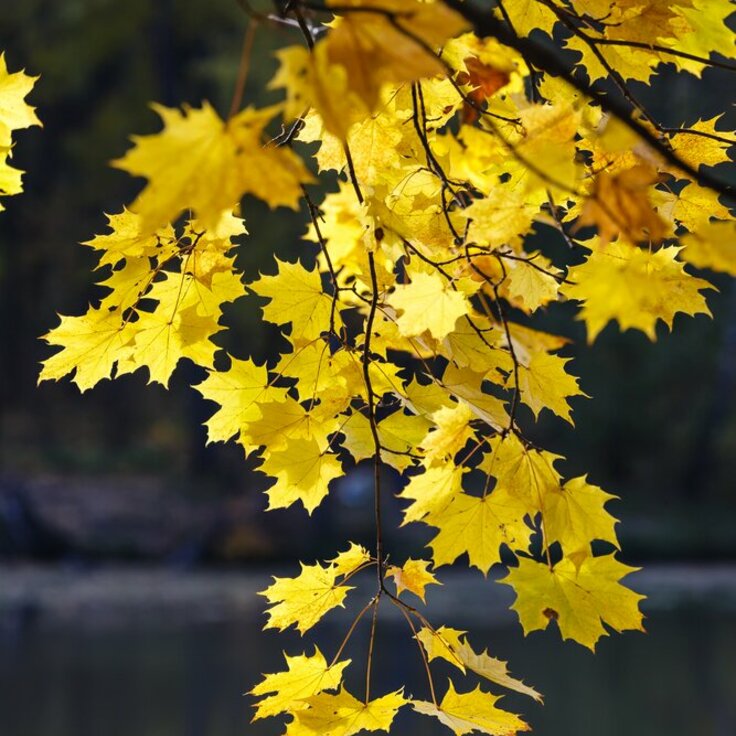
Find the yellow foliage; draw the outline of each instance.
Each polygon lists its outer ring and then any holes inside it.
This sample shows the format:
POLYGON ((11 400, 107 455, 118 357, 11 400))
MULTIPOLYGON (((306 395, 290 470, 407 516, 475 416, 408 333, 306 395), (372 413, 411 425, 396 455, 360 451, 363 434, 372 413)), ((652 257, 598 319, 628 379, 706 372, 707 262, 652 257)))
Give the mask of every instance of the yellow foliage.
POLYGON ((344 598, 352 588, 338 582, 338 578, 343 578, 355 571, 365 562, 365 554, 361 547, 351 545, 350 549, 325 566, 318 563, 311 565, 300 564, 302 572, 295 578, 273 578, 274 582, 259 594, 265 597, 271 607, 267 610, 268 620, 265 628, 276 628, 282 630, 294 624, 302 635, 312 627, 328 612, 335 607, 342 606, 344 598))
POLYGON ((501 561, 500 549, 503 544, 514 550, 527 551, 532 530, 523 520, 527 508, 519 500, 499 489, 481 498, 458 492, 440 512, 430 512, 425 522, 439 528, 439 532, 430 542, 433 552, 432 557, 436 566, 451 564, 463 553, 467 553, 470 566, 476 566, 485 575, 493 565, 501 561))
POLYGON ((299 727, 292 732, 297 736, 352 736, 364 731, 388 731, 398 710, 408 702, 401 690, 391 693, 365 703, 357 699, 342 688, 337 694, 321 693, 305 699, 309 708, 295 712, 299 727))
POLYGON ((552 620, 556 621, 563 639, 572 639, 593 650, 599 638, 608 634, 603 623, 620 632, 627 629, 643 631, 642 616, 637 603, 644 598, 621 584, 620 580, 637 569, 618 562, 613 555, 588 557, 578 566, 570 558, 564 558, 551 568, 547 564, 520 556, 518 567, 512 568, 502 582, 513 587, 516 594, 516 600, 512 607, 518 614, 525 633, 546 628, 552 620))
POLYGON ((337 689, 341 683, 344 669, 350 664, 349 660, 328 665, 321 651, 316 647, 313 655, 304 654, 291 657, 284 653, 288 671, 265 675, 263 681, 251 690, 250 694, 259 698, 253 720, 264 718, 309 707, 304 700, 325 690, 337 689))
POLYGON ((175 220, 184 209, 193 210, 200 222, 207 226, 217 222, 224 212, 232 211, 245 193, 255 194, 272 206, 283 205, 296 208, 301 192, 300 184, 311 181, 311 177, 303 163, 291 150, 262 144, 261 139, 265 126, 277 112, 279 108, 247 109, 224 122, 210 104, 206 102, 199 108, 184 107, 183 111, 158 105, 152 106, 163 122, 164 129, 158 134, 133 137, 134 146, 121 158, 113 162, 115 166, 133 175, 145 178, 149 181, 130 208, 142 217, 142 231, 151 232, 175 220))
MULTIPOLYGON (((0 53, 0 196, 14 195, 22 191, 22 172, 8 164, 11 155, 13 131, 41 125, 34 108, 25 102, 25 98, 31 91, 38 78, 29 76, 22 72, 10 73, 7 68, 4 53, 0 53)), ((0 202, 0 212, 5 208, 0 202)))
MULTIPOLYGON (((528 633, 556 621, 562 635, 592 649, 606 630, 642 630, 639 596, 620 581, 633 570, 618 560, 617 522, 606 506, 615 497, 580 477, 562 476, 562 457, 530 442, 534 422, 546 408, 549 420, 572 423, 571 398, 585 395, 569 369, 571 340, 539 329, 571 315, 585 323, 590 343, 612 321, 655 338, 659 320, 671 327, 676 314, 710 314, 703 292, 714 287, 688 270, 693 266, 736 275, 736 239, 727 185, 718 185, 735 140, 723 109, 680 129, 660 122, 627 80, 648 84, 664 63, 697 76, 734 50, 730 0, 567 0, 507 0, 491 10, 452 0, 329 0, 323 8, 287 2, 278 21, 299 26, 305 43, 277 50, 278 70, 268 85, 282 101, 221 117, 211 105, 154 108, 164 124, 158 133, 134 138, 134 146, 113 165, 146 181, 135 201, 110 218, 108 231, 84 243, 98 255, 100 293, 81 316, 65 316, 44 338, 57 351, 43 363, 40 381, 72 376, 79 389, 146 367, 150 380, 166 385, 180 360, 189 359, 207 372, 197 391, 216 407, 207 424, 209 442, 235 440, 262 464, 269 510, 301 504, 310 515, 353 464, 372 460, 375 489, 367 511, 376 521, 375 547, 353 544, 327 562, 303 565, 297 576, 276 578, 266 590, 268 628, 307 630, 344 605, 354 575, 376 579, 368 595, 358 584, 356 614, 332 652, 286 656, 286 667, 255 686, 256 718, 286 714, 288 736, 343 736, 390 729, 397 711, 408 703, 461 735, 476 732, 510 736, 529 727, 480 689, 459 693, 452 681, 442 700, 408 700, 401 690, 371 698, 371 675, 377 624, 387 604, 401 608, 430 673, 438 658, 467 674, 541 701, 540 693, 509 674, 506 663, 471 647, 463 631, 433 626, 423 612, 405 602, 407 590, 424 603, 427 586, 438 584, 433 569, 462 561, 484 573, 505 563, 522 627, 528 633), (265 276, 249 272, 247 288, 235 260, 244 235, 244 194, 309 215, 303 242, 286 261, 282 252, 265 276), (401 566, 389 559, 383 536, 389 477, 395 477, 404 522, 430 526, 432 563, 410 557, 401 566), (279 335, 260 366, 257 349, 240 341, 214 342, 233 302, 245 296, 279 335), (344 689, 345 651, 364 617, 371 621, 361 700, 344 689), (559 70, 539 35, 564 43, 559 70)), ((9 75, 0 56, 0 196, 20 191, 20 173, 8 167, 14 130, 39 123, 24 98, 35 81, 21 73, 9 75)))
POLYGON ((432 572, 428 570, 429 565, 428 561, 408 559, 402 567, 391 566, 386 570, 386 577, 393 577, 396 585, 397 593, 400 596, 403 591, 407 590, 417 596, 425 603, 425 588, 430 584, 441 585, 432 572))
POLYGON ((655 327, 660 319, 670 328, 677 313, 711 315, 705 300, 700 291, 713 288, 707 281, 690 275, 677 259, 680 247, 666 247, 655 251, 645 250, 622 240, 594 250, 585 263, 571 268, 569 275, 570 283, 563 286, 563 293, 569 298, 582 302, 580 317, 587 325, 589 342, 593 341, 610 320, 617 320, 622 330, 633 328, 641 330, 652 340, 656 338, 655 327))
POLYGON ((448 684, 448 690, 439 705, 423 701, 412 700, 413 708, 422 714, 435 717, 459 736, 476 731, 494 736, 512 736, 518 732, 530 730, 528 725, 516 715, 495 706, 500 697, 481 691, 479 687, 472 691, 465 693, 456 692, 451 679, 448 684))
POLYGON ((425 627, 418 632, 417 637, 425 650, 429 661, 440 658, 451 663, 464 673, 469 669, 489 681, 511 690, 530 696, 538 702, 542 702, 542 697, 535 689, 514 678, 509 674, 506 663, 498 659, 492 657, 485 651, 479 654, 472 649, 465 636, 466 632, 456 630, 443 626, 435 631, 425 627))

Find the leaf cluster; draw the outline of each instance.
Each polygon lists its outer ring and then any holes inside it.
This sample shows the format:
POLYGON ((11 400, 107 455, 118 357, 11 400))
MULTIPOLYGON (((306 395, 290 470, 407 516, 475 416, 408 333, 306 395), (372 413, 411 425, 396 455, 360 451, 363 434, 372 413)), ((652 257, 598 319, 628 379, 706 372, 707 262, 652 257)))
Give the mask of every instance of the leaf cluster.
POLYGON ((648 84, 664 62, 693 75, 734 55, 727 0, 622 1, 598 0, 498 0, 490 9, 452 0, 352 0, 347 4, 293 2, 270 15, 248 10, 251 21, 298 28, 302 42, 280 49, 272 89, 283 91, 283 101, 263 109, 247 108, 224 119, 210 106, 156 109, 164 126, 158 134, 139 137, 115 166, 147 181, 137 198, 109 221, 109 232, 86 243, 99 252, 105 293, 83 316, 66 316, 44 339, 59 350, 44 363, 41 380, 72 376, 80 389, 142 368, 164 386, 182 358, 208 370, 197 391, 216 407, 207 425, 210 442, 236 440, 274 482, 267 492, 271 510, 300 503, 309 514, 324 501, 333 482, 360 460, 374 462, 376 543, 372 552, 354 543, 331 561, 304 565, 294 578, 277 578, 265 591, 269 627, 306 632, 345 602, 352 577, 370 569, 377 583, 330 661, 317 649, 286 657, 286 671, 268 675, 255 689, 257 718, 286 714, 288 736, 341 735, 389 729, 397 711, 407 704, 457 733, 513 734, 529 727, 485 689, 436 691, 433 660, 539 700, 537 691, 508 674, 505 663, 472 648, 464 632, 433 624, 405 596, 424 600, 427 586, 439 583, 434 570, 462 558, 485 575, 504 560, 524 633, 549 627, 591 649, 608 630, 642 630, 641 597, 620 581, 633 570, 618 560, 619 545, 608 494, 583 477, 562 477, 558 456, 529 442, 529 430, 542 411, 572 425, 572 399, 585 396, 563 353, 567 339, 539 329, 539 317, 562 301, 574 302, 591 343, 610 322, 654 338, 660 320, 671 328, 676 314, 710 314, 703 292, 713 288, 694 268, 736 273, 735 225, 724 200, 732 194, 710 169, 726 161, 735 139, 718 117, 676 131, 659 124, 632 92, 631 81, 648 84), (245 234, 239 201, 248 193, 274 207, 304 208, 306 249, 298 262, 276 261, 276 274, 242 278, 232 259, 245 234), (383 601, 400 608, 427 676, 428 700, 412 697, 400 690, 371 698, 371 668, 378 610, 383 601), (280 327, 286 347, 275 360, 259 366, 243 352, 216 362, 213 336, 223 329, 222 304, 257 297, 264 320, 280 327), (389 564, 383 541, 381 477, 387 467, 403 477, 404 523, 432 527, 431 558, 389 564), (345 690, 341 655, 358 623, 370 612, 371 630, 363 699, 345 690), (560 263, 532 244, 541 240, 565 242, 573 258, 560 263), (333 187, 319 204, 313 201, 314 170, 333 187), (540 33, 562 41, 558 54, 536 40, 540 33), (299 152, 312 150, 315 161, 306 163, 299 152), (603 80, 619 94, 602 94, 603 80))

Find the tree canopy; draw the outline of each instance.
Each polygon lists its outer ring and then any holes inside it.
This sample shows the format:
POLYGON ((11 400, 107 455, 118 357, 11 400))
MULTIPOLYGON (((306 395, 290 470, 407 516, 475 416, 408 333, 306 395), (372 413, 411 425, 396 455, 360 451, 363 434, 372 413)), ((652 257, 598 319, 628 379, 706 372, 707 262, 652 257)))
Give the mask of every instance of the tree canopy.
MULTIPOLYGON (((389 729, 398 710, 409 706, 457 733, 512 734, 529 729, 522 718, 500 707, 487 688, 514 691, 541 700, 535 689, 509 674, 505 663, 472 647, 466 633, 430 622, 420 605, 437 569, 462 559, 486 575, 497 565, 517 596, 513 606, 525 633, 549 627, 591 649, 608 631, 642 630, 641 596, 621 581, 635 569, 623 563, 608 494, 583 476, 569 477, 561 458, 531 441, 535 419, 545 411, 572 425, 572 399, 585 396, 563 352, 569 339, 545 330, 544 316, 562 302, 572 303, 591 343, 610 322, 656 339, 659 321, 672 328, 675 315, 710 314, 705 295, 713 288, 701 269, 736 275, 734 193, 723 174, 735 139, 724 113, 675 128, 662 123, 642 101, 640 91, 666 69, 697 76, 710 67, 736 72, 729 0, 498 0, 484 4, 459 0, 365 0, 320 4, 297 0, 264 12, 240 2, 249 19, 232 107, 224 117, 212 105, 154 106, 163 123, 159 133, 138 137, 114 166, 145 181, 139 195, 109 218, 107 231, 84 243, 98 253, 100 297, 82 315, 66 316, 44 338, 56 351, 43 363, 41 381, 71 376, 82 392, 107 379, 146 369, 150 380, 166 386, 183 358, 208 371, 196 390, 216 407, 207 424, 209 442, 237 441, 274 482, 267 492, 271 510, 301 504, 308 514, 328 499, 332 482, 363 460, 374 465, 375 547, 351 543, 331 560, 303 565, 295 577, 276 578, 265 591, 268 627, 307 632, 351 596, 353 576, 371 570, 376 584, 333 653, 313 648, 286 657, 286 668, 255 685, 256 719, 286 714, 288 736, 343 735, 389 729), (248 247, 243 196, 305 212, 305 239, 312 244, 296 262, 276 260, 275 275, 242 274, 235 266, 235 249, 248 247), (380 605, 399 608, 428 679, 426 693, 376 692, 370 677, 380 605), (261 305, 263 320, 280 327, 283 340, 274 360, 259 365, 247 351, 225 356, 213 338, 227 328, 222 306, 240 300, 261 305), (269 84, 280 100, 268 107, 241 107, 254 32, 266 22, 292 29, 301 41, 278 50, 279 69, 269 84), (381 506, 388 472, 403 478, 404 523, 432 527, 431 559, 387 560, 381 506), (361 619, 371 621, 361 697, 348 693, 342 676, 352 662, 341 657, 361 619), (484 682, 474 688, 451 681, 443 693, 432 670, 437 658, 484 682)), ((23 74, 9 75, 0 67, 1 193, 18 193, 20 176, 7 166, 12 131, 38 122, 23 100, 33 81, 23 74)))

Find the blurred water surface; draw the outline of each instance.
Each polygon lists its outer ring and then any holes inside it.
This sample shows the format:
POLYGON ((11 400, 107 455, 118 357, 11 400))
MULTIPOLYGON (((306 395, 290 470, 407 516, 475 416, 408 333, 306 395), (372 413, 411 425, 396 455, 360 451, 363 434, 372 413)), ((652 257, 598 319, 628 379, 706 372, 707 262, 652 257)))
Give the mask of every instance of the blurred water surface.
MULTIPOLYGON (((33 616, 23 624, 6 623, 0 635, 0 732, 4 736, 232 736, 282 733, 278 722, 249 723, 252 700, 242 694, 259 680, 259 673, 281 669, 281 647, 293 654, 311 646, 300 642, 298 636, 278 636, 260 631, 262 617, 256 604, 233 617, 221 610, 216 620, 170 615, 105 617, 103 610, 66 609, 68 616, 33 616)), ((675 571, 650 571, 638 587, 648 593, 646 636, 634 633, 602 639, 595 656, 574 643, 562 643, 555 632, 536 633, 525 639, 512 614, 502 612, 509 599, 503 586, 488 585, 489 593, 470 597, 480 580, 448 582, 430 607, 435 621, 472 629, 472 643, 510 661, 513 673, 544 692, 544 707, 513 695, 503 699, 507 707, 524 713, 537 734, 548 736, 617 736, 624 734, 655 736, 732 736, 736 731, 736 621, 734 573, 700 568, 675 571)), ((415 647, 401 618, 387 606, 379 628, 375 666, 375 693, 406 684, 407 691, 419 698, 427 698, 425 676, 415 647)), ((353 659, 349 681, 352 692, 361 693, 368 624, 359 627, 346 653, 353 659)), ((406 710, 396 721, 395 733, 412 736, 448 733, 440 724, 406 710)), ((350 606, 338 623, 318 629, 317 639, 328 657, 334 652, 350 619, 350 606)), ((437 667, 437 690, 444 692, 447 671, 437 667)), ((465 690, 475 686, 469 678, 465 690)))

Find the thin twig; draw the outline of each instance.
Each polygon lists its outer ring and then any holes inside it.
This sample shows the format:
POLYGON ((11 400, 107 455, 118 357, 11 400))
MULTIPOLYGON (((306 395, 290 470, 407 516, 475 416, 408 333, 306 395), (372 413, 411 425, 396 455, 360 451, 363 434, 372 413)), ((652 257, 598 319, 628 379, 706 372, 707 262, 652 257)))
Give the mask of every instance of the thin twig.
POLYGON ((373 657, 375 643, 378 608, 380 604, 380 600, 382 591, 380 589, 376 594, 372 602, 373 606, 369 643, 366 666, 365 691, 365 704, 367 705, 370 700, 370 689, 372 669, 373 657))
POLYGON ((251 18, 245 31, 235 87, 228 115, 228 119, 234 116, 239 110, 241 106, 248 75, 252 50, 259 21, 255 18, 251 18))
POLYGON ((330 663, 329 668, 335 665, 352 635, 357 625, 367 610, 375 603, 375 596, 364 606, 354 619, 339 647, 336 653, 330 663))

